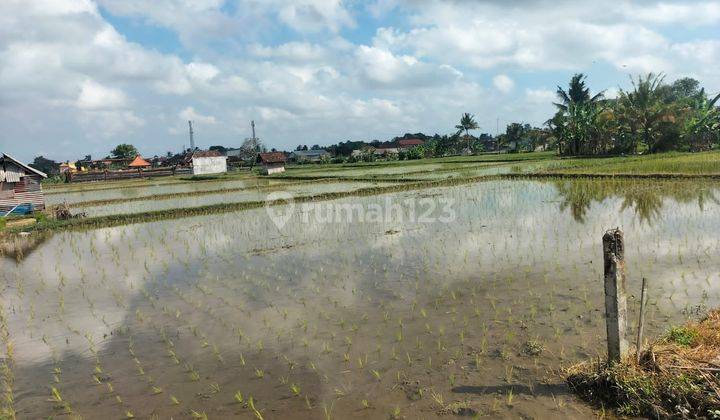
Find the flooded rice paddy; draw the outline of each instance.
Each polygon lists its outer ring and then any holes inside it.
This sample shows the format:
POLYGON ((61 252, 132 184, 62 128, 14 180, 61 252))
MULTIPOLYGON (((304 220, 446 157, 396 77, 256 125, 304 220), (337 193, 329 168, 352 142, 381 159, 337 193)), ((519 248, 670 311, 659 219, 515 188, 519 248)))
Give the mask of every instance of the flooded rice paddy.
MULTIPOLYGON (((102 205, 84 206, 80 202, 76 209, 85 213, 90 217, 110 215, 135 213, 178 208, 190 208, 222 203, 236 203, 266 200, 269 190, 260 188, 231 192, 219 192, 215 194, 190 195, 185 197, 162 199, 154 199, 114 203, 102 205)), ((307 183, 297 184, 285 183, 282 190, 290 193, 296 197, 300 197, 331 192, 345 192, 382 185, 393 185, 389 183, 353 182, 337 182, 327 183, 323 182, 307 183)))
MULTIPOLYGON (((720 184, 699 181, 494 181, 317 203, 316 210, 330 204, 359 204, 366 207, 396 203, 404 210, 384 222, 316 223, 301 206, 279 206, 276 211, 289 211, 289 220, 280 230, 262 209, 86 231, 57 233, 19 261, 0 259, 2 317, 12 344, 13 398, 18 417, 151 418, 431 418, 473 413, 508 418, 576 418, 595 415, 592 409, 574 398, 563 383, 559 368, 604 353, 604 335, 601 236, 606 229, 620 226, 625 232, 630 294, 636 293, 643 276, 650 280, 649 336, 719 303, 720 243, 720 184), (408 198, 451 200, 455 216, 451 223, 414 221, 408 198)), ((636 299, 628 303, 635 320, 636 299)))
POLYGON ((52 205, 64 203, 71 204, 93 200, 126 199, 141 197, 146 197, 150 198, 158 194, 187 193, 235 188, 266 187, 282 183, 283 182, 270 179, 239 179, 207 182, 203 181, 174 183, 168 182, 159 182, 152 185, 143 185, 136 181, 131 183, 122 184, 104 183, 96 185, 92 183, 82 184, 71 184, 64 188, 57 187, 52 189, 52 193, 47 195, 46 201, 48 205, 52 205))

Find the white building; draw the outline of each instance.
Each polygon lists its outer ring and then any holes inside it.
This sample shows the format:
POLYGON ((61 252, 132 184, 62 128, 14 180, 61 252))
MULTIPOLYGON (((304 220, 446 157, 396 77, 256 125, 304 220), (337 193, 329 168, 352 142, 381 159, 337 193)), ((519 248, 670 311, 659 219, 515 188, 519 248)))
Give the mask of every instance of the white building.
POLYGON ((192 165, 193 175, 203 175, 223 173, 227 173, 227 157, 222 155, 216 151, 213 150, 209 151, 197 151, 192 154, 192 165))

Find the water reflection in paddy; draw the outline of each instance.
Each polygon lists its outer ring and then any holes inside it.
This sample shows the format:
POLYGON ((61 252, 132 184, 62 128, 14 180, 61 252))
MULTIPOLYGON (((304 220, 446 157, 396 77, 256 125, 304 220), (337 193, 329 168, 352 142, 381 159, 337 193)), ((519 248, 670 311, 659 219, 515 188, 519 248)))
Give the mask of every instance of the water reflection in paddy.
POLYGON ((630 290, 637 290, 641 277, 650 279, 649 335, 683 319, 696 305, 718 305, 720 216, 718 184, 691 182, 503 181, 339 200, 334 203, 385 204, 388 198, 406 207, 404 222, 305 224, 303 210, 297 205, 284 229, 278 229, 263 209, 98 230, 58 233, 18 263, 4 259, 2 305, 15 347, 15 405, 21 418, 48 417, 64 410, 48 400, 54 386, 75 412, 87 418, 125 416, 128 410, 138 417, 182 418, 205 412, 210 418, 253 417, 251 410, 234 400, 238 390, 267 418, 322 418, 326 409, 335 417, 387 417, 397 408, 406 418, 433 417, 442 411, 441 405, 465 401, 475 411, 496 416, 553 418, 592 415, 591 410, 571 397, 555 372, 562 366, 603 352, 601 235, 606 228, 619 226, 625 230, 630 290), (450 223, 410 223, 406 198, 452 198, 457 219, 450 223), (530 354, 529 343, 543 349, 539 355, 530 354))

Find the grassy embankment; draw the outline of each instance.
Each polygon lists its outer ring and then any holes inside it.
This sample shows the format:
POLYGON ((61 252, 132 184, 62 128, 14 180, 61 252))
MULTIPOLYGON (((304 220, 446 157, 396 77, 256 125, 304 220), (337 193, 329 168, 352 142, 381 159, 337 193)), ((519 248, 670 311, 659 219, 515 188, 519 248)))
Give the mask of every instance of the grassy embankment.
POLYGON ((680 153, 676 152, 641 156, 583 159, 572 158, 566 159, 558 159, 548 164, 544 172, 589 175, 600 174, 630 174, 653 175, 666 175, 670 174, 681 175, 720 175, 720 151, 697 153, 680 153))
POLYGON ((572 367, 567 372, 567 381, 572 390, 589 402, 603 408, 610 408, 622 416, 660 418, 720 418, 720 310, 710 312, 702 321, 688 323, 681 327, 674 327, 642 352, 639 363, 631 356, 624 358, 621 362, 611 366, 601 361, 586 362, 572 367))

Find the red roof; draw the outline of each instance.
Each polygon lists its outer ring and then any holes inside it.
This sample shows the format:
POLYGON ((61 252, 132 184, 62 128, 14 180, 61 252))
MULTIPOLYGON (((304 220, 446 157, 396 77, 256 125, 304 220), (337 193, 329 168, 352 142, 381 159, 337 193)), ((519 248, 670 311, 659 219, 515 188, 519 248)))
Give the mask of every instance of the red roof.
POLYGON ((137 155, 133 161, 127 166, 132 167, 146 167, 151 166, 151 164, 145 160, 139 155, 137 155))
POLYGON ((398 145, 401 147, 406 147, 424 145, 424 141, 420 139, 402 139, 398 141, 398 145))
POLYGON ((222 156, 222 154, 216 150, 210 150, 206 151, 195 151, 192 156, 192 157, 196 158, 203 157, 218 157, 222 156))
POLYGON ((260 153, 258 156, 258 160, 262 163, 286 163, 286 155, 282 152, 270 152, 268 153, 260 153))

